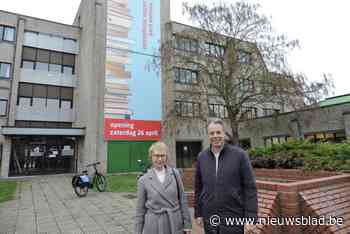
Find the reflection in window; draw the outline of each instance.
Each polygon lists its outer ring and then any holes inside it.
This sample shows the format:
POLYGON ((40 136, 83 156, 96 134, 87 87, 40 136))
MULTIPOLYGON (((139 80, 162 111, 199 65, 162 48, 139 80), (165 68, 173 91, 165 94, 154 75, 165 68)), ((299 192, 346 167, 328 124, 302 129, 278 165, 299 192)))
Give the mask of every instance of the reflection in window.
POLYGON ((0 78, 10 78, 11 72, 11 64, 7 63, 1 63, 0 61, 0 78))

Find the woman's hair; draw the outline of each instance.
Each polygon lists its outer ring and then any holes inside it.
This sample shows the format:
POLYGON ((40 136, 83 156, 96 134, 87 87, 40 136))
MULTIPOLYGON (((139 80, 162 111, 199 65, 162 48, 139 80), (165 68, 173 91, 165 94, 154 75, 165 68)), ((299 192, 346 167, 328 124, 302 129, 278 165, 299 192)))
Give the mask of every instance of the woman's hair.
POLYGON ((158 141, 158 142, 153 143, 150 147, 148 152, 149 154, 149 158, 151 158, 152 154, 156 151, 165 151, 167 155, 168 153, 168 146, 163 142, 158 141))

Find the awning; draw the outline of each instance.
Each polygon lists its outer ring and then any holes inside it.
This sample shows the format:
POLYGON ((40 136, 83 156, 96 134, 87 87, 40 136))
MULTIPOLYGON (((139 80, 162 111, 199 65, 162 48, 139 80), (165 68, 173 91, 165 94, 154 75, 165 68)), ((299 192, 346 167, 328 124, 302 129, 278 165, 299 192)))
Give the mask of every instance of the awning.
POLYGON ((9 127, 2 127, 1 129, 1 133, 8 136, 15 135, 26 135, 57 136, 84 136, 85 134, 85 128, 29 128, 9 127))

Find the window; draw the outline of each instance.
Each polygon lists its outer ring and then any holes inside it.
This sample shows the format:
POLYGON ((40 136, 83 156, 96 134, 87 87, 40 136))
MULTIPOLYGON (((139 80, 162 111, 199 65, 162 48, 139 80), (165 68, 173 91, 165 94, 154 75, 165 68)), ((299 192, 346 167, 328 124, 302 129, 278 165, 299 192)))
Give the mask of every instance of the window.
POLYGON ((319 132, 306 134, 305 133, 304 138, 310 141, 315 143, 325 141, 330 142, 339 143, 347 139, 346 138, 345 132, 341 131, 342 132, 319 132))
POLYGON ((1 25, 0 26, 0 40, 7 41, 14 41, 15 39, 15 29, 16 28, 7 26, 1 25))
POLYGON ((241 50, 239 50, 237 54, 237 59, 240 64, 250 64, 251 62, 251 54, 248 52, 241 50))
POLYGON ((179 101, 175 101, 175 110, 178 116, 187 117, 198 117, 200 114, 200 105, 199 103, 191 102, 179 101))
POLYGON ((209 109, 209 116, 211 117, 224 118, 228 118, 228 112, 226 106, 222 104, 210 104, 208 105, 209 109))
POLYGON ((34 84, 24 83, 19 83, 18 92, 18 98, 17 105, 18 105, 24 101, 31 104, 27 104, 32 106, 33 102, 33 98, 50 99, 55 99, 59 101, 59 104, 60 108, 69 109, 73 108, 73 88, 47 85, 34 84))
POLYGON ((205 45, 205 51, 206 55, 214 56, 219 57, 224 55, 225 50, 224 46, 212 43, 206 42, 205 45))
POLYGON ((176 37, 175 35, 175 49, 187 52, 197 53, 198 51, 198 41, 194 39, 183 37, 177 35, 176 37))
POLYGON ((241 119, 245 120, 252 119, 257 117, 257 108, 253 107, 242 107, 241 110, 241 119))
POLYGON ((239 82, 239 90, 244 92, 253 91, 255 90, 255 85, 253 80, 247 79, 240 79, 239 82))
POLYGON ((264 140, 264 145, 267 146, 272 146, 274 144, 282 144, 286 142, 288 142, 294 140, 294 138, 288 135, 283 135, 279 136, 273 136, 265 137, 264 140))
POLYGON ((270 116, 275 114, 279 114, 280 112, 280 110, 279 109, 267 108, 262 108, 263 112, 263 115, 266 116, 270 116))
POLYGON ((174 68, 175 78, 175 83, 188 84, 198 84, 198 71, 196 71, 188 69, 178 68, 174 68))
POLYGON ((0 62, 0 78, 10 78, 11 76, 11 64, 9 63, 4 63, 0 62))
POLYGON ((223 85, 223 76, 219 74, 215 73, 210 73, 209 76, 209 80, 208 84, 213 87, 213 86, 217 86, 215 87, 223 85))
POLYGON ((71 54, 52 51, 27 47, 23 47, 22 58, 22 68, 35 69, 37 70, 48 71, 55 73, 63 73, 69 75, 73 75, 75 66, 75 55, 71 54))
POLYGON ((6 116, 7 114, 7 108, 8 100, 4 99, 0 99, 0 116, 6 116))

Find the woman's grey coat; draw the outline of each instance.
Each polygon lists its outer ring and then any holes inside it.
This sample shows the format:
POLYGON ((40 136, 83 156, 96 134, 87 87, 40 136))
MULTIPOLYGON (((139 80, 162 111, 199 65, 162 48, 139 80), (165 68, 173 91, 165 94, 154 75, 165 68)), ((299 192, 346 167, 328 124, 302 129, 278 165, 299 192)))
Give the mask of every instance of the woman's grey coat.
POLYGON ((174 169, 178 180, 180 191, 180 197, 181 201, 179 205, 177 187, 172 168, 167 167, 164 182, 161 183, 153 169, 149 170, 146 174, 141 177, 138 182, 138 201, 137 203, 135 233, 138 234, 183 234, 185 229, 191 229, 191 219, 188 208, 187 201, 182 182, 181 177, 178 171, 174 169))

